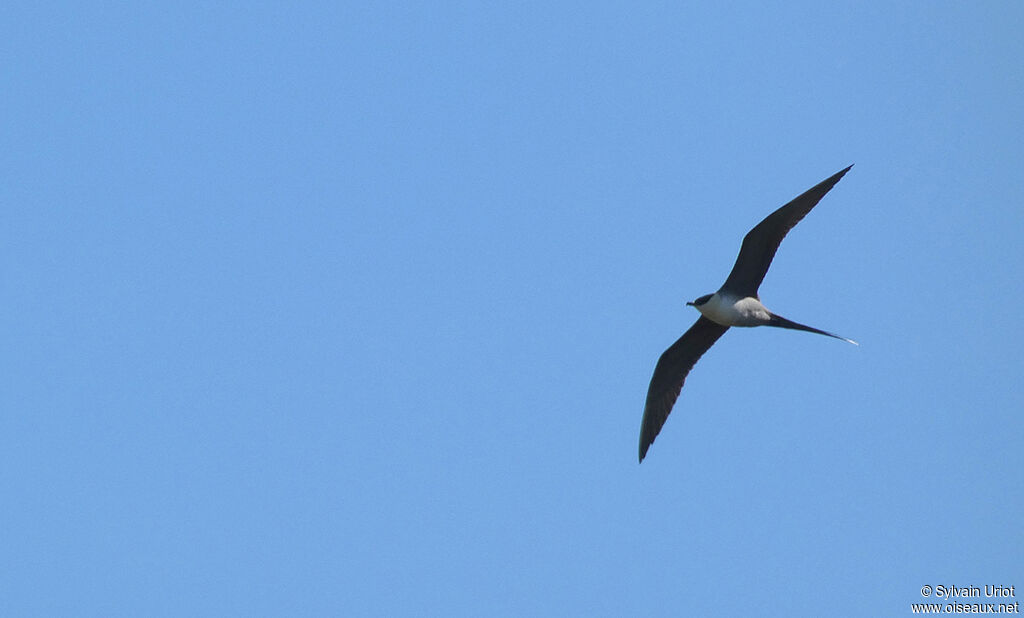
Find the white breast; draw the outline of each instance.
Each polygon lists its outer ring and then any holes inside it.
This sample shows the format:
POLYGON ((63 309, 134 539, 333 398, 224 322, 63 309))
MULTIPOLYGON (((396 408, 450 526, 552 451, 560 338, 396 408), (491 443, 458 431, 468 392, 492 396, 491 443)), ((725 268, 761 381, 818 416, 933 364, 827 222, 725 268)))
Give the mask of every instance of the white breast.
POLYGON ((735 298, 721 295, 717 293, 706 303, 696 308, 708 319, 725 326, 755 326, 762 325, 768 322, 770 318, 770 311, 754 297, 735 298))

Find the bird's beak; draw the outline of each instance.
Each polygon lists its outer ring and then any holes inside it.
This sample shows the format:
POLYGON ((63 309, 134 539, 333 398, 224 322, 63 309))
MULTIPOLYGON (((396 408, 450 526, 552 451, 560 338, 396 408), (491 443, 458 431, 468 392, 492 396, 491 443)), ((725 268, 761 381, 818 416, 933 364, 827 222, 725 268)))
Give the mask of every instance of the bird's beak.
POLYGON ((686 304, 688 306, 695 306, 693 302, 688 301, 686 304))

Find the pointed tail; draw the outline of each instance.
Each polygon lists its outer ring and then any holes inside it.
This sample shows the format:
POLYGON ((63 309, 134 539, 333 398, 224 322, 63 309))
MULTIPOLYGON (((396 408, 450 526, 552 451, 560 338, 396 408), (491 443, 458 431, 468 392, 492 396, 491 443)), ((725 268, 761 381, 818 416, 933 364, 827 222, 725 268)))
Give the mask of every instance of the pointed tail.
POLYGON ((777 315, 771 313, 771 318, 767 325, 770 326, 803 331, 810 332, 823 335, 842 340, 855 345, 859 345, 856 341, 825 331, 797 323, 777 315))

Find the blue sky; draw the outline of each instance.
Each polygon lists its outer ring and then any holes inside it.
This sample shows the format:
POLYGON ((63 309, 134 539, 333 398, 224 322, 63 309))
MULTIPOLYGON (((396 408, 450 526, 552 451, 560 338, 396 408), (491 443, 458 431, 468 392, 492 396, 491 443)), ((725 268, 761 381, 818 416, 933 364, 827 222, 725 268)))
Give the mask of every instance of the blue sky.
POLYGON ((1020 387, 1024 201, 1024 10, 1019 3, 789 3, 784 7, 737 2, 700 6, 672 3, 405 3, 266 5, 37 3, 8 8, 0 26, 1 316, 6 351, 0 358, 1 613, 5 615, 722 615, 906 615, 925 584, 1024 586, 1024 398, 1020 387), (698 316, 684 302, 718 289, 748 228, 787 200, 852 162, 855 168, 785 240, 761 289, 762 300, 781 315, 856 339, 862 346, 776 329, 732 329, 695 368, 668 423, 642 466, 635 461, 643 400, 656 359, 698 316))

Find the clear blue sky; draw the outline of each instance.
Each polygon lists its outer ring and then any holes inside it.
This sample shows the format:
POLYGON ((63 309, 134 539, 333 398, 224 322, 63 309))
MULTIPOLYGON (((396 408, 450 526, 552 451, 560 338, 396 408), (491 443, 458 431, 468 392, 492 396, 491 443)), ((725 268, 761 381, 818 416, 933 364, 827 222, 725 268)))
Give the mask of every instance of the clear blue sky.
POLYGON ((0 614, 9 615, 902 616, 928 585, 1024 585, 1024 409, 1020 309, 1024 302, 1024 9, 1019 2, 821 3, 706 3, 470 3, 339 4, 33 3, 7 8, 0 28, 0 313, 5 349, 0 358, 0 614), (855 168, 786 239, 760 292, 765 304, 785 316, 859 340, 862 346, 776 329, 734 329, 698 364, 648 459, 636 464, 643 400, 656 359, 698 316, 684 302, 718 289, 748 228, 787 200, 852 162, 855 168))

